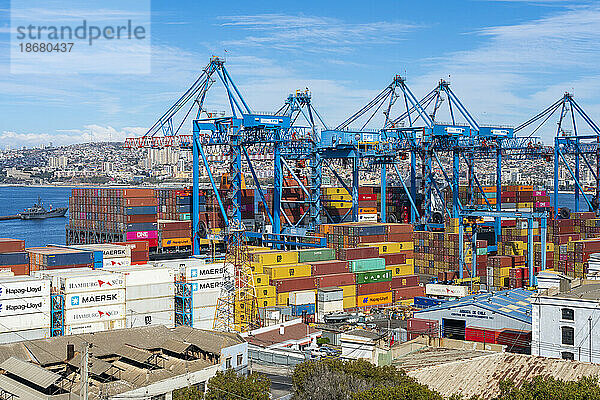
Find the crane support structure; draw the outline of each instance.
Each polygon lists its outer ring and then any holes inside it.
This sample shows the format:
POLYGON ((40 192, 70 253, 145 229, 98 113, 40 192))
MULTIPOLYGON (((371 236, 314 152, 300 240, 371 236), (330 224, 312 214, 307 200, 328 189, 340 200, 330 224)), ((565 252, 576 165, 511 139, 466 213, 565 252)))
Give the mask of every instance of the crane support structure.
MULTIPOLYGON (((251 109, 225 67, 225 59, 212 57, 196 81, 150 128, 143 137, 126 139, 125 146, 149 148, 174 147, 193 151, 193 204, 198 204, 201 173, 207 177, 226 227, 241 222, 242 171, 250 171, 252 182, 272 229, 271 242, 278 245, 285 244, 284 235, 306 236, 318 230, 320 223, 334 221, 325 208, 322 194, 323 174, 329 172, 351 195, 347 214, 340 221, 358 221, 359 170, 379 170, 381 189, 381 221, 386 221, 388 175, 395 174, 410 205, 410 220, 420 229, 437 229, 443 227, 444 218, 462 218, 474 209, 493 217, 496 236, 498 240, 504 213, 501 194, 502 164, 505 160, 538 159, 554 163, 554 217, 560 209, 558 194, 560 166, 565 167, 574 182, 575 210, 579 211, 581 198, 589 209, 597 210, 600 203, 600 128, 569 93, 518 127, 498 125, 489 126, 479 123, 447 81, 442 80, 420 100, 409 88, 404 77, 396 74, 390 83, 364 106, 333 128, 315 108, 311 93, 306 89, 291 93, 275 112, 256 112, 251 109), (281 209, 287 200, 282 199, 284 174, 290 175, 304 195, 302 200, 293 200, 306 206, 304 214, 293 224, 281 209), (495 165, 497 203, 491 205, 484 194, 485 204, 474 204, 475 195, 484 193, 477 171, 478 160, 491 160, 495 165), (225 199, 220 192, 207 155, 216 151, 229 154, 232 188, 225 199), (253 154, 268 154, 273 170, 273 198, 269 199, 259 180, 253 154), (217 83, 224 88, 229 111, 217 114, 206 111, 206 101, 209 92, 217 83), (558 125, 553 146, 546 146, 536 134, 558 112, 558 125), (588 196, 580 179, 582 168, 590 171, 596 183, 594 196, 588 196), (467 179, 467 200, 462 202, 459 197, 459 182, 465 174, 467 179), (294 163, 305 165, 308 181, 294 171, 294 163), (443 191, 446 187, 452 191, 452 198, 447 205, 443 191), (344 177, 340 166, 347 168, 350 179, 344 177)), ((194 252, 198 251, 200 225, 198 213, 193 213, 194 252)))

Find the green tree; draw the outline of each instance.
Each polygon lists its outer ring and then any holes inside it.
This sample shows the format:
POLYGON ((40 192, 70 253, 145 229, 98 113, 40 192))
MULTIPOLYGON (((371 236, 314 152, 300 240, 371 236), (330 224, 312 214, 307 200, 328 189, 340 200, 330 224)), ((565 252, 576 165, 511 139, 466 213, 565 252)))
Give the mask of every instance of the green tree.
POLYGON ((510 381, 504 381, 500 382, 500 394, 495 400, 535 400, 539 399, 550 400, 600 400, 600 389, 599 382, 597 377, 584 377, 576 381, 564 381, 550 377, 543 377, 539 376, 528 382, 525 382, 519 386, 510 381))
POLYGON ((231 400, 236 399, 259 400, 268 400, 270 391, 270 380, 262 375, 254 373, 247 376, 239 375, 231 370, 224 372, 218 371, 216 375, 208 381, 207 388, 204 398, 206 400, 231 400))
POLYGON ((203 397, 203 392, 198 389, 194 387, 188 387, 173 391, 173 400, 201 400, 203 397))

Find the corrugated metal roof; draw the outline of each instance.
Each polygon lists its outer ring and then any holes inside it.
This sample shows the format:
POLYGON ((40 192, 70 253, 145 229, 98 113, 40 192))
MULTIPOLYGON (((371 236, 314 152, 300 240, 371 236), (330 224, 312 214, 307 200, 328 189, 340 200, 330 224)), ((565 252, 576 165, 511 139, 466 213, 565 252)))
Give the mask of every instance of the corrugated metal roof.
POLYGON ((432 307, 414 313, 416 318, 419 318, 419 314, 439 310, 443 310, 468 305, 478 306, 486 309, 530 324, 532 323, 531 310, 531 297, 534 292, 519 288, 517 289, 507 290, 490 293, 485 293, 467 296, 457 300, 448 302, 432 307))
POLYGON ((168 339, 163 343, 162 343, 160 347, 165 350, 175 353, 182 354, 184 354, 187 350, 192 345, 178 340, 168 339))
POLYGON ((144 365, 154 354, 148 351, 135 348, 128 345, 123 345, 117 350, 116 354, 124 358, 135 361, 144 365))
MULTIPOLYGON (((99 376, 108 371, 112 366, 111 364, 105 361, 99 359, 95 357, 90 357, 89 360, 90 366, 89 370, 91 374, 99 376)), ((77 353, 71 360, 67 362, 67 364, 78 369, 81 367, 81 354, 77 353)))
POLYGON ((60 380, 61 376, 37 365, 14 357, 11 357, 0 364, 0 369, 4 370, 10 373, 26 380, 36 385, 45 389, 60 380))
POLYGON ((454 394, 461 394, 467 398, 476 395, 484 399, 493 398, 500 393, 499 384, 500 380, 510 380, 518 385, 537 376, 545 376, 568 381, 573 381, 585 376, 595 376, 600 374, 600 365, 580 362, 509 353, 496 353, 491 355, 478 357, 467 360, 449 362, 434 366, 430 366, 409 371, 408 375, 415 378, 419 383, 424 384, 446 396, 454 394))

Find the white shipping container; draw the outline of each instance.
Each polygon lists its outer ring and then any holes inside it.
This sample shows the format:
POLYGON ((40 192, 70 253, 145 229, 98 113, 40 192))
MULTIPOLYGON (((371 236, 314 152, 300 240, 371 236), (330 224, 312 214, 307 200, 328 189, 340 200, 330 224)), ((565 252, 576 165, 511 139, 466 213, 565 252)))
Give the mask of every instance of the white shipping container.
POLYGON ((144 266, 114 267, 107 267, 102 270, 120 273, 125 277, 125 287, 147 285, 152 285, 168 283, 173 283, 175 279, 175 274, 173 269, 149 265, 142 265, 144 266))
POLYGON ((203 259, 195 258, 186 258, 188 259, 165 260, 155 261, 151 261, 150 264, 171 269, 178 275, 185 275, 186 268, 191 267, 198 267, 206 263, 203 259))
POLYGON ((161 312, 156 312, 140 314, 127 314, 126 321, 126 327, 129 328, 146 326, 153 325, 163 325, 170 328, 174 327, 174 311, 159 311, 161 312))
POLYGON ((131 258, 131 247, 123 245, 107 244, 90 244, 86 245, 81 245, 69 246, 77 249, 82 249, 96 251, 102 251, 103 255, 103 260, 114 258, 131 258))
POLYGON ((120 329, 124 329, 126 325, 125 324, 125 319, 118 319, 116 320, 91 322, 79 324, 75 324, 65 325, 64 334, 67 335, 71 335, 97 332, 120 329))
POLYGON ((173 282, 169 282, 171 283, 153 284, 131 286, 127 286, 125 290, 126 301, 141 299, 153 298, 160 297, 173 297, 175 293, 175 286, 173 282))
POLYGON ((186 266, 185 275, 186 281, 192 281, 210 279, 217 279, 222 278, 226 270, 224 263, 207 263, 202 265, 186 266))
POLYGON ((0 333, 36 329, 50 326, 50 312, 39 312, 30 314, 18 315, 0 317, 0 333))
POLYGON ((125 303, 121 304, 118 304, 106 306, 101 306, 77 309, 73 309, 65 310, 65 325, 82 324, 90 322, 114 320, 125 318, 125 303))
POLYGON ((38 313, 50 313, 50 296, 49 296, 14 299, 0 300, 0 319, 5 316, 10 316, 27 314, 38 313))
POLYGON ((207 319, 205 320, 201 320, 193 321, 193 323, 192 327, 196 329, 213 330, 214 326, 214 319, 207 319))
POLYGON ((149 313, 154 312, 174 310, 174 297, 164 297, 160 298, 151 298, 135 300, 127 301, 126 304, 126 312, 128 316, 132 313, 149 313))
POLYGON ((81 308, 117 304, 121 304, 125 302, 125 289, 117 289, 115 290, 104 290, 96 292, 70 293, 65 295, 65 309, 81 308))
POLYGON ((50 326, 42 327, 41 328, 26 330, 10 332, 0 333, 0 344, 14 343, 15 342, 43 339, 50 337, 50 326))
POLYGON ((60 282, 61 288, 64 293, 76 293, 96 291, 102 290, 121 289, 125 288, 123 275, 119 274, 107 272, 97 272, 95 271, 82 275, 60 276, 60 282))
POLYGON ((207 290, 195 292, 192 295, 192 307, 195 308, 210 306, 216 306, 218 299, 221 294, 221 289, 215 290, 207 290))
POLYGON ((320 313, 341 312, 343 311, 343 300, 333 300, 335 301, 320 302, 318 303, 317 308, 317 312, 320 313))
MULTIPOLYGON (((216 306, 209 306, 207 307, 202 307, 194 308, 192 314, 192 319, 195 323, 195 321, 210 320, 214 320, 216 310, 216 306)), ((195 324, 192 326, 195 327, 195 324)))
POLYGON ((219 289, 223 287, 224 281, 223 277, 218 278, 198 280, 190 282, 192 287, 192 292, 200 292, 208 290, 212 290, 219 289))
POLYGON ((110 267, 123 267, 130 266, 131 264, 131 259, 129 258, 110 258, 108 259, 103 259, 103 268, 110 267))
POLYGON ((47 298, 50 294, 50 280, 46 279, 39 279, 27 277, 10 277, 0 280, 0 300, 42 296, 47 298))
POLYGON ((303 291, 296 291, 290 292, 289 297, 289 305, 297 305, 314 304, 316 301, 316 295, 314 291, 310 290, 303 291))

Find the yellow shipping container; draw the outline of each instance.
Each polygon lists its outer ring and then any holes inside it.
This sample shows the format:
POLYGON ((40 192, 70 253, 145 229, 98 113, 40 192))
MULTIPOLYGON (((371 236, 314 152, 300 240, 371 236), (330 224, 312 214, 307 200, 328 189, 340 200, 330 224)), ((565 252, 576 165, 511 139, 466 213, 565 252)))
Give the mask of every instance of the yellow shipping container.
POLYGON ((379 305, 388 304, 392 304, 392 292, 387 292, 367 295, 357 296, 357 306, 359 307, 379 305))
POLYGON ((264 266, 280 265, 289 264, 294 264, 298 263, 298 253, 295 251, 289 251, 283 252, 272 252, 253 254, 253 261, 260 263, 264 266))
POLYGON ((278 293, 277 296, 277 305, 280 306, 288 306, 289 304, 289 293, 291 292, 284 292, 282 293, 278 293))
POLYGON ((263 265, 259 263, 255 262, 249 262, 250 267, 254 275, 255 274, 263 274, 264 272, 263 265))
POLYGON ((258 301, 258 307, 272 307, 276 306, 276 299, 275 297, 272 297, 268 298, 259 298, 258 301))
POLYGON ((343 300, 343 308, 346 309, 355 308, 356 306, 356 297, 354 296, 350 297, 344 297, 343 300))
POLYGON ((403 306, 410 306, 414 305, 414 299, 406 299, 404 300, 400 300, 400 304, 403 306))
POLYGON ((413 275, 414 273, 414 265, 407 263, 406 264, 394 265, 386 266, 386 269, 392 271, 392 276, 402 276, 413 275))
POLYGON ((332 194, 326 196, 328 200, 339 201, 352 201, 352 196, 348 194, 332 194))
POLYGON ((500 271, 499 277, 504 278, 509 277, 509 273, 510 267, 502 267, 499 269, 500 271))
POLYGON ((252 276, 255 288, 256 287, 257 287, 269 285, 270 281, 269 275, 268 274, 260 273, 253 273, 252 276))
POLYGON ((356 285, 347 285, 345 286, 340 286, 340 287, 343 291, 343 297, 356 297, 356 285))
POLYGON ((292 264, 294 265, 271 266, 264 266, 264 272, 269 275, 271 279, 281 279, 301 277, 307 277, 311 276, 311 266, 308 264, 292 264))
POLYGON ((349 195, 349 193, 345 188, 341 187, 325 187, 321 188, 323 194, 327 195, 340 194, 344 194, 349 195))
POLYGON ((276 296, 276 290, 275 286, 261 286, 256 288, 256 295, 258 299, 271 298, 271 297, 275 298, 276 296))

